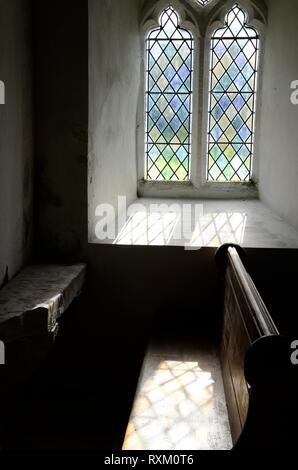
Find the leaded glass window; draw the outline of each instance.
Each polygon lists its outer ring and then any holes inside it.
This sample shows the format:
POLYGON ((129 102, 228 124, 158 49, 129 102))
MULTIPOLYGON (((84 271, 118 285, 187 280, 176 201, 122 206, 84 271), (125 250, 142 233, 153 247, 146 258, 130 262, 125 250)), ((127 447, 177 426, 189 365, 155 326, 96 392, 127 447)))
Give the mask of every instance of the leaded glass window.
POLYGON ((162 12, 160 19, 160 27, 150 32, 147 37, 146 44, 146 120, 145 145, 145 179, 159 181, 188 181, 190 176, 192 105, 193 59, 193 37, 191 32, 181 27, 178 13, 170 6, 162 12))
POLYGON ((211 40, 211 59, 208 140, 208 170, 207 179, 211 181, 226 182, 242 182, 249 181, 251 177, 254 137, 254 128, 256 101, 258 60, 259 50, 259 37, 257 32, 254 28, 247 26, 247 14, 236 4, 227 14, 225 27, 217 30, 211 40))

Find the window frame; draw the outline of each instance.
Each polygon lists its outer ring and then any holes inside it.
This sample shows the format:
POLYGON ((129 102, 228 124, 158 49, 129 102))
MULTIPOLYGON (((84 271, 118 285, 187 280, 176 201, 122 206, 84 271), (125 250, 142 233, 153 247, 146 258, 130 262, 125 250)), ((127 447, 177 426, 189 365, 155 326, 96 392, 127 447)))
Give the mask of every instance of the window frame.
POLYGON ((204 70, 208 70, 208 74, 204 78, 204 88, 203 93, 204 97, 203 112, 203 124, 202 133, 206 136, 206 140, 201 149, 201 184, 206 188, 212 188, 219 192, 223 190, 237 194, 239 187, 244 190, 247 189, 256 190, 254 183, 258 181, 259 171, 259 146, 260 124, 261 100, 264 54, 265 32, 265 24, 256 18, 252 4, 249 0, 227 0, 222 3, 219 19, 214 15, 207 28, 205 36, 206 40, 204 58, 204 70), (208 145, 207 138, 208 128, 209 96, 210 63, 211 59, 211 41, 216 30, 225 26, 226 15, 236 3, 246 11, 248 19, 247 25, 256 29, 259 35, 259 55, 258 70, 257 89, 255 113, 254 134, 254 149, 250 182, 218 182, 208 181, 206 176, 208 165, 208 145))
POLYGON ((155 4, 154 8, 150 12, 141 29, 141 48, 142 52, 141 63, 141 84, 139 94, 139 103, 137 115, 137 143, 138 169, 137 173, 138 177, 138 188, 139 194, 144 192, 162 193, 165 189, 174 194, 190 190, 194 183, 194 175, 196 175, 198 162, 196 157, 198 153, 198 142, 197 135, 199 110, 198 105, 199 92, 198 87, 198 76, 199 47, 200 37, 199 28, 195 20, 185 8, 178 0, 161 0, 155 4), (144 136, 146 120, 145 117, 145 111, 146 107, 145 103, 146 66, 146 40, 149 33, 160 26, 159 20, 161 13, 170 5, 175 9, 180 18, 180 27, 190 31, 193 36, 193 60, 194 64, 193 73, 192 106, 191 141, 190 170, 190 179, 187 181, 152 181, 144 179, 145 171, 145 141, 144 136))
POLYGON ((137 116, 137 163, 138 197, 180 198, 258 198, 257 184, 259 172, 259 145, 261 101, 265 40, 266 8, 262 5, 257 5, 251 0, 213 0, 205 6, 198 4, 195 10, 186 8, 179 0, 160 0, 143 15, 144 20, 141 27, 141 83, 139 93, 137 116), (259 56, 255 124, 254 148, 251 178, 250 182, 219 182, 207 180, 208 150, 208 141, 207 137, 208 127, 210 65, 211 53, 211 39, 216 30, 225 26, 225 21, 227 13, 236 3, 247 12, 247 25, 255 28, 259 35, 259 56), (193 99, 193 105, 190 178, 188 182, 172 181, 149 181, 144 179, 145 171, 145 92, 146 66, 146 38, 150 31, 159 27, 159 17, 163 10, 171 4, 181 17, 180 26, 191 31, 194 41, 193 99))
MULTIPOLYGON (((167 11, 170 10, 177 21, 177 32, 181 37, 178 43, 182 42, 189 52, 187 57, 190 58, 190 64, 186 66, 190 69, 189 79, 191 85, 184 87, 185 89, 173 91, 174 99, 184 100, 181 102, 185 104, 185 100, 189 100, 188 113, 188 117, 184 119, 179 116, 180 107, 176 113, 173 109, 175 118, 179 120, 185 127, 188 132, 188 138, 183 142, 181 141, 176 151, 178 151, 182 148, 187 150, 187 165, 188 169, 184 179, 179 179, 179 175, 174 175, 169 179, 160 179, 159 176, 163 177, 163 169, 157 179, 162 182, 166 181, 187 182, 191 181, 192 146, 193 140, 192 136, 193 126, 193 104, 194 64, 194 40, 193 35, 189 28, 185 28, 181 26, 181 19, 178 12, 171 5, 162 10, 159 20, 160 26, 150 31, 145 38, 146 50, 146 67, 145 106, 145 120, 146 124, 145 129, 145 163, 145 181, 156 181, 150 177, 148 168, 149 154, 148 148, 151 146, 148 128, 148 119, 152 119, 152 115, 148 107, 150 101, 155 100, 156 96, 147 88, 151 78, 155 81, 154 75, 150 71, 148 60, 150 56, 152 43, 157 44, 161 47, 165 46, 163 39, 158 39, 159 34, 163 31, 163 27, 161 23, 163 16, 167 15, 167 11), (157 39, 152 38, 157 35, 157 39)), ((166 48, 171 44, 176 48, 175 39, 168 38, 166 48)), ((165 90, 160 90, 158 100, 165 99, 165 90)), ((167 139, 167 145, 174 150, 177 144, 174 144, 167 139)), ((166 55, 168 64, 176 70, 172 60, 166 55)), ((175 153, 169 162, 169 167, 172 169, 171 161, 177 157, 175 153)), ((167 120, 164 110, 161 110, 161 117, 167 120)), ((186 63, 186 58, 183 58, 179 49, 181 58, 184 62, 184 68, 186 63)), ((178 136, 179 129, 175 135, 178 136)), ((158 142, 154 145, 158 147, 158 142)), ((154 61, 157 65, 158 60, 154 61)), ((167 68, 165 66, 164 73, 167 68)), ((169 22, 166 19, 166 24, 169 22)))

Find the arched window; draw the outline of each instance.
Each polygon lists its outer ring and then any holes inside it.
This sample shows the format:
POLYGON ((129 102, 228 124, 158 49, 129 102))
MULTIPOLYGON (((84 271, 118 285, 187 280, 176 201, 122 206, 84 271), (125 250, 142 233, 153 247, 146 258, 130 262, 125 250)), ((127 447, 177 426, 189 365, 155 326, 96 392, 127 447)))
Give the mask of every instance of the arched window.
POLYGON ((145 109, 146 113, 145 134, 145 180, 164 181, 188 181, 190 176, 191 141, 193 77, 193 37, 191 32, 181 27, 179 16, 172 6, 168 6, 160 16, 160 27, 150 32, 146 40, 146 86, 145 109))
POLYGON ((254 28, 247 26, 247 14, 237 3, 227 14, 225 27, 216 30, 211 39, 211 58, 209 91, 208 152, 207 177, 208 181, 227 182, 242 182, 249 181, 251 177, 254 140, 254 133, 259 49, 259 35, 254 28))

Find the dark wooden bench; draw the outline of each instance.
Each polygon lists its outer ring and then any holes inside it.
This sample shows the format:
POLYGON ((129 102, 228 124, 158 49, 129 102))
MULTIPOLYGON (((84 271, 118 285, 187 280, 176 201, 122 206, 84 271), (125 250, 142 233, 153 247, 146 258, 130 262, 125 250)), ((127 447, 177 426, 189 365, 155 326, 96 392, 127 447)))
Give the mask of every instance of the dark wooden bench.
POLYGON ((231 430, 235 450, 247 448, 288 448, 295 443, 297 412, 297 396, 298 391, 297 382, 298 366, 294 366, 291 362, 291 344, 294 338, 281 336, 245 266, 245 253, 240 247, 233 245, 224 245, 217 251, 216 260, 221 274, 223 301, 223 317, 221 351, 222 371, 231 430))

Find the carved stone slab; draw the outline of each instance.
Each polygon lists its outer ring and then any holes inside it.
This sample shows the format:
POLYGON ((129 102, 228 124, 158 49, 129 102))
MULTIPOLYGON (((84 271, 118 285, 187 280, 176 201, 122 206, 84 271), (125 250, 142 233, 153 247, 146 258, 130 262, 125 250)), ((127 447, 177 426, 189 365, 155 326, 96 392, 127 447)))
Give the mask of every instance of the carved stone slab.
POLYGON ((78 264, 69 266, 52 265, 30 266, 23 269, 16 277, 0 290, 0 340, 8 342, 32 335, 45 334, 53 330, 56 324, 57 320, 69 306, 76 296, 80 294, 85 280, 86 264, 78 264))

